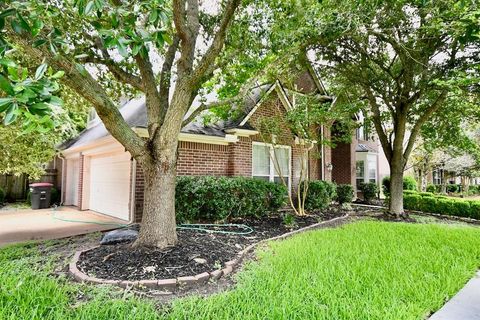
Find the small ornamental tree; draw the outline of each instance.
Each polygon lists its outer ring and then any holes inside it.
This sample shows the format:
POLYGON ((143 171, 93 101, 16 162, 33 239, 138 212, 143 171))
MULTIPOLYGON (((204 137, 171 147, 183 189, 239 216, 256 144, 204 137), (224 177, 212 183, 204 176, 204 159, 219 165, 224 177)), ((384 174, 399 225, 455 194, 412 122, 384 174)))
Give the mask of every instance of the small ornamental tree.
MULTIPOLYGON (((319 159, 321 156, 319 149, 322 144, 332 144, 332 142, 325 139, 321 134, 321 126, 328 126, 336 120, 340 120, 347 126, 354 126, 350 116, 349 109, 337 108, 331 104, 332 99, 330 97, 316 94, 303 94, 292 90, 288 90, 290 94, 295 95, 295 103, 290 110, 286 111, 285 116, 281 111, 277 116, 271 117, 263 117, 259 119, 258 127, 261 137, 264 142, 272 145, 273 150, 270 154, 276 174, 280 177, 281 182, 288 188, 288 182, 284 176, 284 171, 281 167, 279 159, 281 152, 277 152, 279 145, 289 145, 295 148, 297 155, 298 168, 297 185, 295 191, 289 194, 289 204, 298 216, 306 215, 305 209, 305 205, 308 194, 309 184, 309 179, 308 164, 311 159, 319 159)), ((342 136, 338 139, 348 139, 349 137, 342 136)))
MULTIPOLYGON (((202 105, 187 118, 185 117, 202 87, 220 67, 219 62, 230 61, 221 57, 228 31, 241 0, 230 0, 220 1, 218 9, 213 12, 205 9, 198 0, 180 0, 100 1, 72 0, 59 2, 54 0, 44 1, 35 0, 19 1, 10 0, 0 3, 0 53, 4 59, 13 50, 17 50, 38 63, 41 67, 34 73, 47 79, 56 78, 92 105, 112 136, 119 141, 143 168, 145 176, 144 214, 139 236, 134 246, 152 246, 163 247, 175 245, 177 241, 175 215, 175 188, 178 136, 181 128, 203 110, 227 104, 223 102, 202 105), (143 139, 124 121, 111 94, 113 83, 118 83, 132 91, 143 93, 146 98, 148 138, 143 139), (52 70, 52 75, 48 71, 47 64, 52 70)), ((17 104, 3 111, 8 123, 24 110, 42 110, 44 105, 35 102, 55 104, 54 95, 47 95, 44 100, 31 97, 32 106, 17 99, 11 100, 17 104)), ((9 86, 16 80, 9 76, 0 79, 1 88, 9 100, 17 94, 9 86)), ((44 86, 34 79, 38 87, 49 88, 49 84, 44 86)))

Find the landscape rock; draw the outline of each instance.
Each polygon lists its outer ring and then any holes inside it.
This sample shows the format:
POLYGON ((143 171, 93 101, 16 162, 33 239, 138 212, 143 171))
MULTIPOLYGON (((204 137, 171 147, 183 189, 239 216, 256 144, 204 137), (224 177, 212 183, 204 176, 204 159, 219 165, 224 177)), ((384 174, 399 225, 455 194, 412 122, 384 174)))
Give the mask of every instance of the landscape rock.
POLYGON ((207 262, 207 260, 202 258, 195 258, 193 259, 196 263, 201 264, 206 264, 207 262))
POLYGON ((138 235, 138 231, 129 229, 118 229, 109 232, 104 235, 100 243, 102 245, 111 245, 124 242, 133 241, 137 239, 138 235))

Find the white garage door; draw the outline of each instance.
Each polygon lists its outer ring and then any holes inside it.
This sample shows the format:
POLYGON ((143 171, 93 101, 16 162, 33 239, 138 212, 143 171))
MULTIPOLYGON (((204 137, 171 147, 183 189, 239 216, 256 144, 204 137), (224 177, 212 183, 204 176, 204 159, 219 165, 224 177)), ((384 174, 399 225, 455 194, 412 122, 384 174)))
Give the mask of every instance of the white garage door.
POLYGON ((129 220, 130 175, 130 155, 126 153, 112 155, 92 157, 90 161, 90 210, 116 217, 125 220, 129 220))

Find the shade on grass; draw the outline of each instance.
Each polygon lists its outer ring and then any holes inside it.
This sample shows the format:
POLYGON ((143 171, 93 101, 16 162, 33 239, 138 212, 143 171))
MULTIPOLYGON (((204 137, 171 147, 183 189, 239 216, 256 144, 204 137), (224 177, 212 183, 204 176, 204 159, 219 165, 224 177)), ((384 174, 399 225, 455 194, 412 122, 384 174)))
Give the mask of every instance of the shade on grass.
POLYGON ((422 319, 431 311, 440 308, 446 299, 456 293, 474 273, 480 264, 480 229, 455 225, 386 223, 368 221, 349 224, 340 228, 308 232, 281 242, 274 242, 259 253, 260 260, 247 266, 246 270, 240 273, 238 286, 232 291, 215 295, 208 298, 191 298, 178 301, 163 311, 157 311, 151 301, 127 296, 117 290, 69 283, 66 279, 53 278, 50 274, 55 265, 39 255, 34 246, 18 246, 0 249, 0 319, 243 319, 422 319))
POLYGON ((282 242, 274 242, 262 253, 260 263, 251 265, 242 273, 236 290, 204 299, 197 298, 176 302, 169 316, 173 319, 391 319, 423 319, 432 311, 439 309, 447 298, 456 293, 474 273, 480 264, 480 229, 458 226, 371 222, 364 221, 352 224, 336 229, 309 232, 282 242))

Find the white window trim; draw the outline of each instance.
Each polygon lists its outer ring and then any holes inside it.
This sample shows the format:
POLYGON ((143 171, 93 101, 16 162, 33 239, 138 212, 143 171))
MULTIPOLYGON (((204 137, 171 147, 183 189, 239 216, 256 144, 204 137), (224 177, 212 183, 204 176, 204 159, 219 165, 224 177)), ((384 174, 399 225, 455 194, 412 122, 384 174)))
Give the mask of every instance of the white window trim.
MULTIPOLYGON (((275 165, 274 165, 272 157, 274 157, 273 151, 275 146, 275 148, 280 148, 287 149, 289 150, 288 173, 288 189, 289 195, 291 191, 292 175, 292 150, 291 146, 281 145, 275 145, 268 143, 259 142, 253 141, 252 144, 252 178, 254 177, 253 166, 254 162, 253 153, 253 147, 254 145, 265 146, 269 147, 270 157, 269 156, 270 164, 270 172, 268 177, 270 182, 274 182, 275 172, 275 165)), ((254 175, 257 176, 262 176, 267 177, 266 175, 254 175)))
POLYGON ((368 170, 366 179, 367 181, 365 182, 370 182, 370 164, 371 164, 370 160, 371 159, 374 158, 375 160, 375 166, 373 167, 375 171, 375 183, 377 183, 379 182, 378 175, 378 157, 375 155, 367 154, 367 164, 368 170), (370 157, 370 159, 368 158, 370 157))

